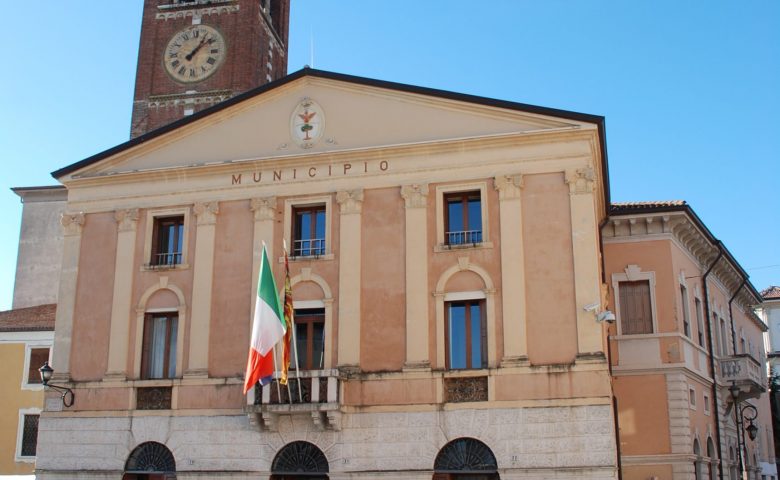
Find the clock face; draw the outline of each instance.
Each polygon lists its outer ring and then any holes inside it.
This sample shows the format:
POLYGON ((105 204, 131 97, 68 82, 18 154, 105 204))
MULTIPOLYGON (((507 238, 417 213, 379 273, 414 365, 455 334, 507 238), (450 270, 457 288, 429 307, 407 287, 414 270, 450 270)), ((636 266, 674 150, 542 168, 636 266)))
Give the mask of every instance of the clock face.
POLYGON ((194 25, 177 32, 168 43, 165 50, 163 62, 167 72, 174 80, 185 83, 199 82, 207 78, 215 72, 224 60, 226 52, 225 42, 221 34, 215 28, 205 25, 194 25))

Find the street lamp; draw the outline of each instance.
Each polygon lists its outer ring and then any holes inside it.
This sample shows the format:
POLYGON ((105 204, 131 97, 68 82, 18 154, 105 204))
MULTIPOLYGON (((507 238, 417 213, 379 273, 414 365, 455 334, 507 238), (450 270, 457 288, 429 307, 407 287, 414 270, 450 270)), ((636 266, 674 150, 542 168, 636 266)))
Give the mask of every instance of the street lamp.
POLYGON ((54 371, 49 365, 47 360, 39 369, 41 380, 44 386, 61 393, 61 398, 62 402, 65 407, 71 407, 75 399, 75 393, 69 388, 51 384, 49 383, 54 371))
POLYGON ((740 434, 743 427, 751 441, 755 441, 758 433, 758 428, 753 421, 757 419, 757 409, 751 404, 739 401, 741 390, 736 384, 736 382, 732 382, 732 384, 728 389, 734 403, 734 411, 736 424, 737 428, 738 452, 740 471, 744 473, 743 450, 746 454, 744 438, 744 434, 740 434), (744 405, 740 407, 740 403, 744 403, 744 405), (745 421, 747 421, 747 425, 744 426, 745 421))

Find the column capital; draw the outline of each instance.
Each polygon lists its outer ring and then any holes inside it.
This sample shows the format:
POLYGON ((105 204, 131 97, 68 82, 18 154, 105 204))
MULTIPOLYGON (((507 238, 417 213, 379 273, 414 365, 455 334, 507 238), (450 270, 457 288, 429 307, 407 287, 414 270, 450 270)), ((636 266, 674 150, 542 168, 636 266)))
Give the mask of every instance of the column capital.
POLYGON ((362 205, 364 194, 363 189, 354 189, 356 190, 340 191, 336 193, 336 200, 340 207, 340 212, 342 215, 347 214, 358 214, 362 212, 362 205))
POLYGON ((588 167, 576 169, 567 169, 565 172, 565 182, 570 186, 570 194, 584 194, 593 192, 596 176, 594 169, 589 166, 588 167))
POLYGON ((120 232, 127 231, 135 231, 137 226, 137 221, 139 217, 139 211, 136 207, 135 209, 126 209, 118 210, 114 212, 114 217, 118 224, 118 229, 120 232))
POLYGON ((274 195, 270 197, 252 198, 250 204, 250 208, 254 213, 254 221, 261 221, 274 220, 276 211, 277 199, 274 195))
POLYGON ((76 236, 81 234, 83 226, 85 222, 85 214, 82 212, 64 212, 61 216, 60 222, 64 230, 64 236, 76 236))
POLYGON ((428 184, 412 184, 410 185, 405 185, 401 186, 400 194, 405 199, 405 208, 424 208, 427 204, 427 197, 429 190, 428 184))
POLYGON ((212 225, 216 223, 216 217, 219 212, 219 206, 218 202, 199 202, 194 204, 193 210, 197 218, 197 225, 212 225))
POLYGON ((500 200, 520 198, 523 186, 523 174, 516 174, 514 175, 506 175, 496 176, 494 179, 494 188, 498 191, 500 200))

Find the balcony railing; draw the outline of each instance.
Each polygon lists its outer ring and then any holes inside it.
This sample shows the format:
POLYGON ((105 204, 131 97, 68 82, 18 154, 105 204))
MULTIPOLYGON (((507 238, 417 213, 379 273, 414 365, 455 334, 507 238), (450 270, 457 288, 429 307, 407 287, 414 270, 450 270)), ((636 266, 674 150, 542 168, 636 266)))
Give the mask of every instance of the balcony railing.
POLYGON ((147 266, 150 268, 159 268, 161 269, 174 267, 176 265, 180 265, 182 262, 182 252, 164 252, 162 253, 156 253, 152 255, 151 263, 147 266))
POLYGON ((468 231, 453 231, 445 233, 445 238, 446 244, 451 246, 477 244, 482 243, 482 230, 470 230, 468 231))
POLYGON ((309 405, 318 410, 322 404, 333 404, 338 405, 339 383, 338 370, 302 370, 297 376, 294 370, 290 370, 287 385, 278 384, 278 373, 270 384, 262 387, 258 385, 255 388, 255 405, 270 406, 279 406, 283 408, 273 408, 274 411, 283 411, 285 406, 292 407, 296 410, 302 409, 299 405, 309 405))
POLYGON ((293 256, 296 257, 318 256, 325 255, 326 251, 326 244, 324 238, 316 238, 310 239, 293 240, 293 256))
POLYGON ((748 354, 739 354, 720 359, 720 375, 723 382, 729 385, 736 384, 749 397, 755 397, 767 391, 767 380, 766 375, 759 361, 748 354))

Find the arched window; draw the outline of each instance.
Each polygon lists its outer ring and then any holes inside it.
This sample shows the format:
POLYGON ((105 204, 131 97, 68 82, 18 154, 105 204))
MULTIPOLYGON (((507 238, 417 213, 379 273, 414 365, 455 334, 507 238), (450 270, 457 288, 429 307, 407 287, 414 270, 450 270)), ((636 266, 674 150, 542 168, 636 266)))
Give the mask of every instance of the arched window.
POLYGON ((695 480, 700 480, 701 478, 700 464, 701 458, 701 451, 698 439, 694 439, 693 446, 693 452, 695 456, 694 463, 695 480))
POLYGON ((709 458, 709 478, 712 479, 718 478, 716 476, 716 458, 715 449, 713 441, 710 436, 707 440, 707 455, 709 458))
POLYGON ((496 480, 500 478, 497 472, 497 461, 491 449, 481 441, 471 438, 460 438, 447 443, 439 452, 434 463, 434 472, 433 480, 453 480, 457 479, 480 480, 496 480))
POLYGON ((329 465, 327 459, 322 451, 316 446, 308 442, 302 441, 296 441, 288 444, 279 451, 273 461, 271 469, 272 473, 271 480, 294 480, 304 478, 311 480, 328 480, 329 465))
POLYGON ((176 478, 176 468, 174 456, 166 446, 156 442, 145 442, 136 447, 131 453, 128 458, 125 465, 125 474, 122 480, 171 480, 176 478))

